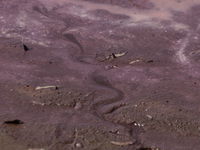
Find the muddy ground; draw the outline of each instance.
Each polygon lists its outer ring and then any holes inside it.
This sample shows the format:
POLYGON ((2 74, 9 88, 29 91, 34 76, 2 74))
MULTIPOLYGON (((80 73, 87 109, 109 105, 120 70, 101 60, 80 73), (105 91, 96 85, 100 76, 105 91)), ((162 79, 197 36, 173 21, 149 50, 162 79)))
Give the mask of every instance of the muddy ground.
POLYGON ((35 1, 25 0, 0 0, 0 109, 0 150, 72 150, 76 149, 95 150, 200 150, 200 68, 200 45, 199 41, 200 35, 200 1, 190 0, 80 0, 39 0, 35 1))

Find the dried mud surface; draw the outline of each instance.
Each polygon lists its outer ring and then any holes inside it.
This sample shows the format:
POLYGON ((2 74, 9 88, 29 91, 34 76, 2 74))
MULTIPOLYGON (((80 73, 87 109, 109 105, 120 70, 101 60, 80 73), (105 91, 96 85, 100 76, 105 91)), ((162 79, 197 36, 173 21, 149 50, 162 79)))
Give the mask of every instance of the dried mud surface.
POLYGON ((0 7, 0 96, 0 150, 69 150, 77 149, 94 150, 179 150, 200 149, 200 94, 199 90, 200 86, 200 46, 199 42, 200 34, 200 1, 191 1, 185 0, 127 0, 39 0, 35 1, 23 0, 0 0, 0 7), (28 50, 24 51, 23 44, 27 46, 28 50))

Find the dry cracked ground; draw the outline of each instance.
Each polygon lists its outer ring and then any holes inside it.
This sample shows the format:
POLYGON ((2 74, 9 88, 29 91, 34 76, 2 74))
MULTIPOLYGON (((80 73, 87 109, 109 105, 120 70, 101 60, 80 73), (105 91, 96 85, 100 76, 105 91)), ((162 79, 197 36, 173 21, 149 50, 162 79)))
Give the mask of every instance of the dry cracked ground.
POLYGON ((0 0, 0 7, 0 142, 0 150, 7 150, 138 150, 196 150, 200 149, 200 42, 200 0, 194 0, 70 0, 0 0))

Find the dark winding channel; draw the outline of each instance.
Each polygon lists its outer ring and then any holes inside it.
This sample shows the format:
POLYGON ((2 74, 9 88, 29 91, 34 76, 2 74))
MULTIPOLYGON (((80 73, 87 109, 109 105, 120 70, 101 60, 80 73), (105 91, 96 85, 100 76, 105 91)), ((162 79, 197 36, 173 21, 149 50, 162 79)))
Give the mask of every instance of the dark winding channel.
MULTIPOLYGON (((91 81, 95 85, 104 89, 108 89, 112 91, 117 93, 117 96, 116 96, 109 98, 105 98, 101 100, 96 102, 94 100, 92 103, 89 107, 89 111, 96 117, 108 124, 116 126, 117 125, 124 128, 128 130, 127 132, 122 135, 124 135, 134 139, 138 137, 137 136, 136 134, 133 134, 133 130, 135 129, 140 132, 141 129, 140 128, 133 125, 124 124, 120 123, 114 123, 111 121, 109 121, 106 119, 104 117, 105 114, 108 114, 113 112, 122 106, 122 105, 117 104, 113 104, 122 101, 124 98, 124 93, 120 90, 116 88, 113 87, 105 76, 99 74, 107 70, 103 68, 101 69, 97 69, 89 74, 88 77, 91 81), (109 107, 104 113, 101 112, 101 108, 107 105, 109 105, 111 104, 115 105, 113 107, 109 107)), ((69 43, 69 41, 79 47, 80 51, 75 54, 75 55, 76 58, 83 57, 81 58, 85 57, 84 50, 82 46, 78 41, 74 35, 70 34, 64 34, 64 36, 69 43)), ((77 59, 74 59, 72 58, 73 61, 81 63, 85 65, 87 63, 82 62, 77 59)), ((91 62, 90 65, 92 64, 93 65, 91 62)))
MULTIPOLYGON (((103 116, 99 111, 100 108, 106 105, 107 105, 121 101, 124 97, 124 95, 122 91, 113 87, 109 82, 105 76, 101 75, 98 75, 102 72, 106 70, 104 69, 100 69, 102 70, 96 70, 89 75, 89 77, 93 83, 101 87, 106 89, 106 88, 111 90, 117 92, 118 95, 117 98, 113 98, 100 101, 95 103, 91 105, 89 110, 91 110, 95 116, 96 116, 106 121, 103 116)), ((74 35, 72 34, 64 34, 64 36, 66 39, 68 41, 74 44, 79 47, 80 51, 76 53, 77 58, 80 57, 84 57, 84 50, 82 46, 78 41, 74 35)), ((112 107, 114 108, 110 110, 109 113, 111 113, 117 109, 117 107, 112 107)), ((74 61, 78 62, 83 63, 75 59, 74 61)))

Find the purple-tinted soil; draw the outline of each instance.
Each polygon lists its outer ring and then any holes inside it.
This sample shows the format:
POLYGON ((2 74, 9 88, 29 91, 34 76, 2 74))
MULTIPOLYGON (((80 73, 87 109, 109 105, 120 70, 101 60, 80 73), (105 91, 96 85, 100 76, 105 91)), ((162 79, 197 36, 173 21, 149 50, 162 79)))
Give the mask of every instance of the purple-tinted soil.
POLYGON ((21 0, 0 0, 0 96, 0 150, 70 150, 74 149, 93 150, 196 150, 200 149, 200 60, 200 46, 199 41, 200 35, 200 1, 176 0, 127 0, 39 0, 35 1, 21 0))

